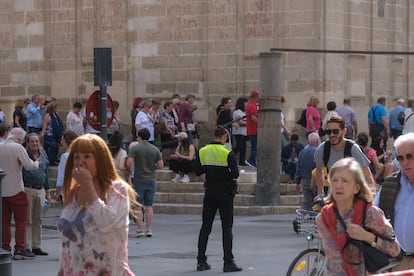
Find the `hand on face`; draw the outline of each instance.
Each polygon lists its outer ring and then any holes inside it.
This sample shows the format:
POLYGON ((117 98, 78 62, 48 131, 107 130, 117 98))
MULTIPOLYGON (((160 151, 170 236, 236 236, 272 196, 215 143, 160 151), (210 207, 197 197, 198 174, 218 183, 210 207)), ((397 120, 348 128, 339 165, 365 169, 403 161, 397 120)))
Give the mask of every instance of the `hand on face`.
POLYGON ((93 179, 92 175, 89 170, 81 165, 82 166, 76 167, 72 170, 72 176, 81 186, 84 185, 93 185, 93 179))
POLYGON ((93 186, 93 180, 96 176, 96 161, 93 154, 91 153, 76 153, 74 154, 73 165, 74 169, 72 171, 72 176, 79 184, 84 185, 89 185, 93 186))

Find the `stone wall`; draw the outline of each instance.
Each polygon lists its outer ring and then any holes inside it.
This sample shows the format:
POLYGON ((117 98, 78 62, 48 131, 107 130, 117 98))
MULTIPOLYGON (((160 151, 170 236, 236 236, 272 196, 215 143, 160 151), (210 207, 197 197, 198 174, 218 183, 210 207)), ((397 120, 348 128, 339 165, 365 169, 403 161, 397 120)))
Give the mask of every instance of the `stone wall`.
MULTIPOLYGON (((167 99, 173 93, 185 94, 189 92, 196 94, 199 107, 196 116, 200 121, 214 120, 214 110, 223 95, 228 95, 235 99, 256 88, 259 82, 259 53, 274 48, 298 48, 375 51, 412 51, 414 23, 412 15, 414 5, 410 1, 392 0, 166 0, 1 0, 0 8, 0 105, 10 119, 15 100, 37 94, 59 98, 61 110, 67 111, 75 100, 85 99, 97 88, 93 86, 93 47, 105 46, 112 47, 113 73, 113 86, 107 88, 112 97, 120 102, 122 120, 129 124, 129 112, 134 96, 167 99)), ((360 114, 359 121, 362 131, 366 126, 366 112, 379 96, 387 96, 389 109, 395 104, 391 102, 400 96, 409 97, 413 84, 409 82, 413 76, 412 59, 404 55, 383 55, 296 53, 283 53, 282 62, 282 93, 286 98, 285 113, 291 127, 311 95, 320 97, 322 114, 328 101, 335 100, 339 106, 344 97, 351 97, 353 105, 360 114)))

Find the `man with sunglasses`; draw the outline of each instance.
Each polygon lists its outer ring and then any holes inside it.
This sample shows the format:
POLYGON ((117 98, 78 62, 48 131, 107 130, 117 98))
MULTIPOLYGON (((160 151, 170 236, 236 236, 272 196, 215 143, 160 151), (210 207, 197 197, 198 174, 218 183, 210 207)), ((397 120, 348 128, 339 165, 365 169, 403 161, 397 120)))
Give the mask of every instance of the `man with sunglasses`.
POLYGON ((414 133, 408 133, 398 137, 394 143, 397 155, 396 158, 400 164, 400 171, 395 173, 384 180, 379 193, 377 193, 374 204, 380 207, 384 212, 386 217, 390 220, 393 225, 396 237, 405 253, 402 262, 391 270, 398 271, 410 269, 414 268, 414 240, 412 237, 412 232, 414 228, 414 139, 414 133))
POLYGON ((333 116, 328 120, 325 132, 328 137, 328 140, 322 143, 317 149, 314 156, 316 165, 316 176, 318 197, 324 194, 323 184, 324 180, 323 175, 323 167, 326 166, 328 171, 335 162, 345 157, 346 151, 346 145, 347 143, 351 145, 349 157, 355 158, 361 166, 363 170, 364 176, 368 184, 375 190, 375 182, 370 171, 369 166, 370 161, 361 150, 360 147, 351 140, 344 138, 347 132, 343 118, 339 116, 333 116), (329 146, 329 156, 325 163, 324 156, 324 150, 325 146, 329 146))

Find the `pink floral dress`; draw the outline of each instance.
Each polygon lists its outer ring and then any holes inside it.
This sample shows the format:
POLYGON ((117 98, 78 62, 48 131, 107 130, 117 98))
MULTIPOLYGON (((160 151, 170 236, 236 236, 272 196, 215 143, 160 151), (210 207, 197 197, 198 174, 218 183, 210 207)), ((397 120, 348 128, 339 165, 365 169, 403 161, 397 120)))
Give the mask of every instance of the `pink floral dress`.
POLYGON ((58 229, 61 234, 62 243, 60 253, 60 268, 64 275, 74 275, 78 276, 89 275, 134 275, 129 268, 128 263, 128 252, 129 202, 127 188, 122 182, 114 182, 113 187, 108 196, 108 201, 106 204, 100 199, 86 206, 79 206, 76 201, 76 196, 73 196, 72 200, 63 210, 57 224, 58 229))

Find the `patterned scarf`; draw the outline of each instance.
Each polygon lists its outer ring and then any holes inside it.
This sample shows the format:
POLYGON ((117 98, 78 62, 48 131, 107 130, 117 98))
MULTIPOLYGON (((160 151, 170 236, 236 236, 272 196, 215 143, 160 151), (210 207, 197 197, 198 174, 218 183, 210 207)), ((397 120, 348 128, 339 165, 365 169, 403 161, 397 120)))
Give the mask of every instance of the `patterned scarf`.
MULTIPOLYGON (((337 221, 335 213, 334 208, 337 208, 336 201, 330 204, 323 207, 321 211, 322 215, 323 222, 325 226, 329 232, 335 242, 337 249, 341 254, 343 258, 343 266, 348 275, 353 275, 354 271, 351 264, 348 263, 344 260, 350 260, 353 258, 349 256, 349 250, 343 250, 344 245, 349 238, 349 236, 346 231, 342 228, 341 223, 337 221)), ((366 204, 364 200, 358 199, 354 202, 352 214, 352 223, 362 225, 362 214, 364 205, 366 204)))

